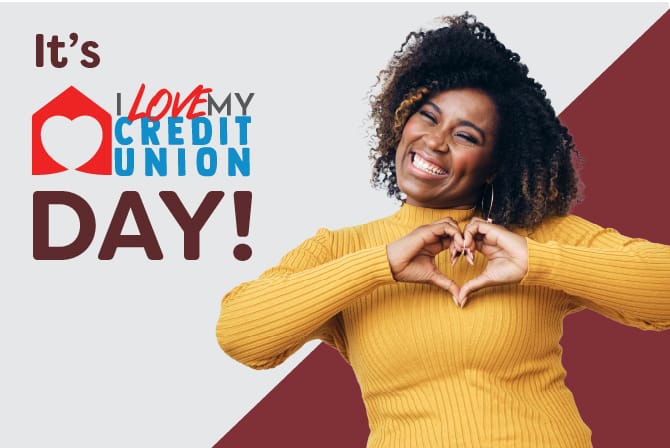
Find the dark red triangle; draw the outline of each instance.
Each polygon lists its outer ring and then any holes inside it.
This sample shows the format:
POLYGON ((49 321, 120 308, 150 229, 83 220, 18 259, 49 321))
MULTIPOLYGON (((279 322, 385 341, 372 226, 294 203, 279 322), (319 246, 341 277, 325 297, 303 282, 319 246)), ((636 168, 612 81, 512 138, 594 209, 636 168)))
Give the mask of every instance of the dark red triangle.
MULTIPOLYGON (((670 245, 669 220, 670 135, 670 13, 666 12, 649 30, 560 115, 570 130, 586 160, 582 174, 585 202, 575 209, 575 213, 605 226, 617 228, 622 233, 670 245)), ((593 430, 594 447, 655 447, 670 446, 670 337, 670 330, 662 333, 646 332, 622 326, 590 312, 582 312, 569 317, 564 324, 564 363, 568 372, 567 383, 573 391, 582 416, 593 430)))
POLYGON ((321 344, 312 352, 214 446, 214 448, 298 448, 317 447, 321 448, 364 447, 369 433, 365 411, 361 397, 361 392, 351 369, 338 352, 324 344, 321 344))
MULTIPOLYGON (((586 160, 583 176, 586 201, 575 209, 576 214, 625 233, 669 244, 670 237, 667 233, 670 202, 668 197, 670 172, 670 60, 668 56, 670 39, 670 13, 666 13, 561 114, 586 160)), ((669 404, 670 400, 670 332, 651 333, 625 327, 586 311, 567 318, 565 323, 564 362, 568 371, 568 384, 574 392, 582 415, 593 431, 594 447, 618 448, 670 446, 669 404)), ((364 448, 368 433, 367 422, 358 387, 349 367, 335 351, 321 344, 228 433, 213 447, 221 448, 290 447, 294 448, 333 447, 364 448)), ((580 70, 569 60, 565 60, 565 70, 580 70)))

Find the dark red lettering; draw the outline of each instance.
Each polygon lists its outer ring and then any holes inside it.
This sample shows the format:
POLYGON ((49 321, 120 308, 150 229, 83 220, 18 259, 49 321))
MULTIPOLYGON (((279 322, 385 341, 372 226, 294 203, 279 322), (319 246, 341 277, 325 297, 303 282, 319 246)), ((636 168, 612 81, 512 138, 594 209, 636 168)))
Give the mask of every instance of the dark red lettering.
POLYGON ((112 218, 107 232, 102 243, 98 258, 102 260, 108 260, 113 258, 117 248, 122 247, 143 247, 148 258, 152 260, 159 260, 163 258, 163 254, 140 196, 137 191, 124 191, 120 198, 112 218), (138 235, 125 235, 121 234, 124 225, 131 211, 134 217, 139 233, 138 235))
POLYGON ((159 195, 177 222, 180 226, 184 233, 184 258, 188 260, 195 260, 199 258, 200 238, 200 232, 216 207, 224 196, 224 191, 209 191, 192 217, 191 217, 178 196, 174 191, 161 191, 159 195))
POLYGON ((74 258, 84 252, 90 245, 94 237, 96 224, 93 211, 87 202, 81 197, 73 193, 65 191, 36 191, 33 195, 33 257, 38 260, 62 260, 74 258), (79 232, 76 237, 71 243, 64 246, 51 246, 49 242, 49 230, 50 226, 49 209, 50 205, 63 205, 71 208, 77 214, 80 224, 79 232))

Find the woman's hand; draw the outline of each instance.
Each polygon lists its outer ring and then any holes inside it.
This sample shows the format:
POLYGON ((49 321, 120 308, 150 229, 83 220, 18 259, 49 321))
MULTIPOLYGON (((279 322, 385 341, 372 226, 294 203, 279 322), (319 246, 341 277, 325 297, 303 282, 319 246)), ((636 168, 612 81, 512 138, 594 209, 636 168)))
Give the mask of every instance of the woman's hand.
POLYGON ((391 271, 397 281, 420 283, 429 283, 450 291, 457 306, 464 306, 472 292, 490 286, 519 282, 526 275, 528 267, 528 250, 525 238, 510 231, 501 226, 489 223, 480 218, 473 218, 466 226, 462 234, 456 221, 451 218, 447 218, 419 227, 407 235, 387 245, 387 254, 391 271), (456 261, 458 256, 463 254, 471 264, 477 251, 487 258, 487 266, 481 274, 460 286, 440 272, 435 264, 435 256, 446 249, 450 250, 452 264, 456 261))
POLYGON ((504 284, 520 282, 526 274, 528 269, 528 250, 527 243, 525 238, 510 231, 501 226, 490 223, 480 218, 473 218, 466 226, 463 233, 464 247, 465 251, 470 253, 481 252, 486 258, 488 263, 484 271, 478 276, 466 282, 460 289, 458 300, 460 307, 464 306, 470 293, 485 287, 504 284))
POLYGON ((452 261, 456 260, 457 253, 466 245, 456 221, 449 217, 429 224, 421 226, 405 236, 387 245, 387 254, 391 271, 396 281, 420 283, 429 283, 449 291, 458 306, 459 286, 439 271, 435 263, 435 256, 449 247, 452 261))

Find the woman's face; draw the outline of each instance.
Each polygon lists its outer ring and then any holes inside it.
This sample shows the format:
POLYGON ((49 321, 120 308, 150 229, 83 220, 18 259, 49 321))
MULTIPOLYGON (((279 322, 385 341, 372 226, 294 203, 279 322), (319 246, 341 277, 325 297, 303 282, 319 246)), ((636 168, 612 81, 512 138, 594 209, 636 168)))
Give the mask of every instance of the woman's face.
POLYGON ((498 115, 494 104, 490 97, 480 90, 465 88, 443 91, 429 98, 416 113, 411 116, 405 125, 396 153, 396 173, 399 189, 406 194, 406 202, 411 205, 432 208, 470 208, 478 202, 484 184, 493 174, 493 155, 498 123, 498 115))

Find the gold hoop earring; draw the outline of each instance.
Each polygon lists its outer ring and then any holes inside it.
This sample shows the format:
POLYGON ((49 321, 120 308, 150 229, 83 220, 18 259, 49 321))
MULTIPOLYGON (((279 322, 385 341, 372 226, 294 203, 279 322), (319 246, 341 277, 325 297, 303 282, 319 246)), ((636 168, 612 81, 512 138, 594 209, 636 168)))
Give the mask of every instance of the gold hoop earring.
POLYGON ((493 205, 494 197, 494 192, 493 185, 492 183, 488 184, 488 183, 485 185, 489 185, 491 193, 490 194, 490 200, 488 210, 485 214, 484 211, 484 200, 486 189, 486 187, 482 193, 481 202, 480 206, 482 213, 482 217, 486 216, 485 218, 486 222, 491 223, 493 222, 493 218, 492 220, 491 215, 493 205))

